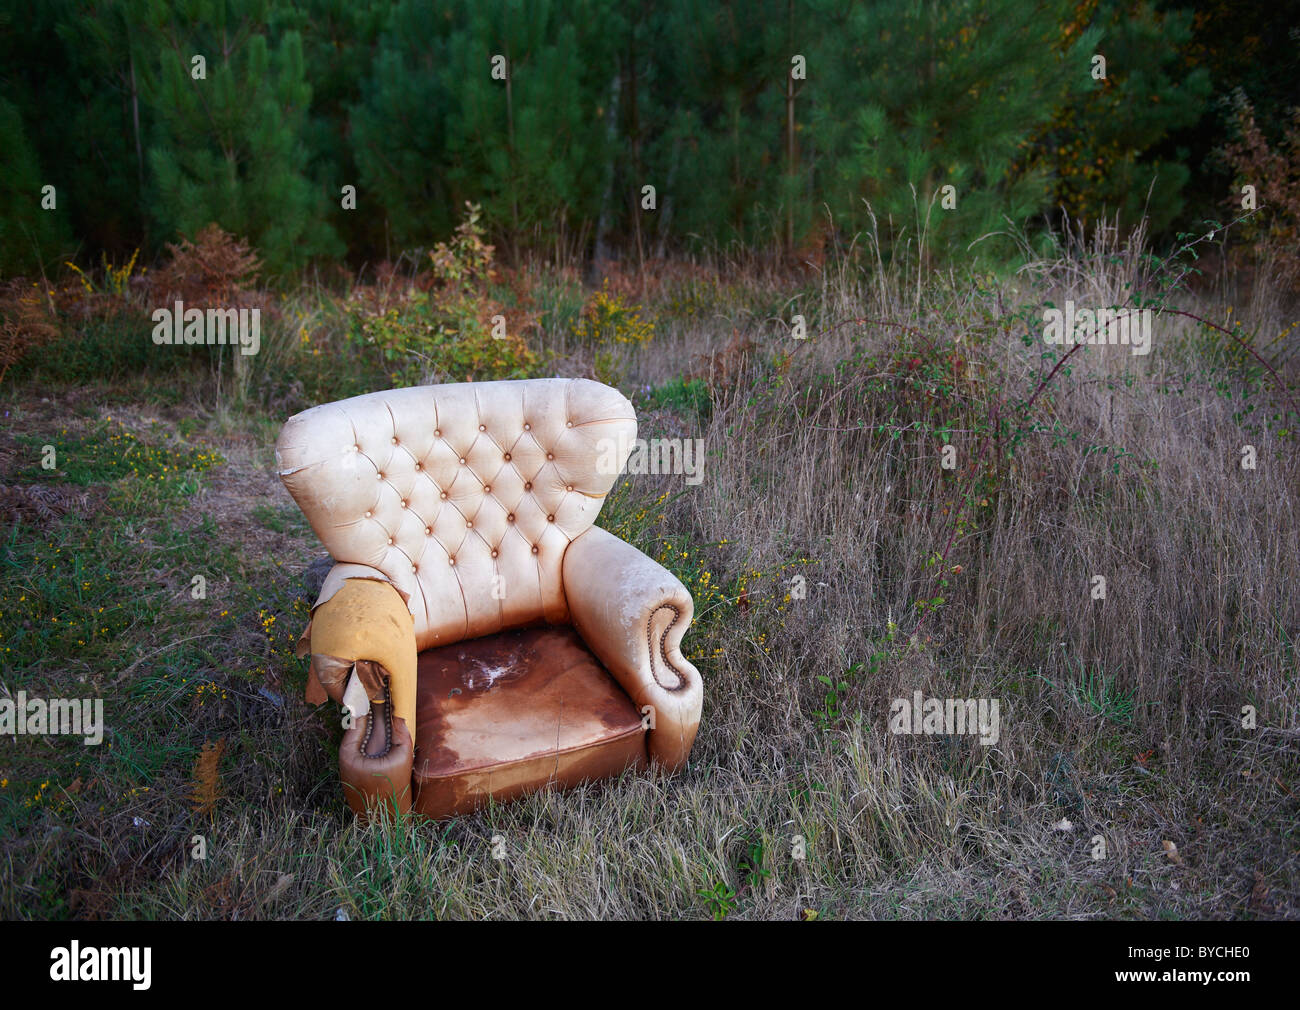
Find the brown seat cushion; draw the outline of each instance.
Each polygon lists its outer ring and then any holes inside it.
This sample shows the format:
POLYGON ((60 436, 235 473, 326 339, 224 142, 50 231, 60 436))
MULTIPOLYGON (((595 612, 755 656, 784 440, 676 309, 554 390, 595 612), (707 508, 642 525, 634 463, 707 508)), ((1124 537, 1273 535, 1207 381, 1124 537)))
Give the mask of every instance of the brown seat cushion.
POLYGON ((551 782, 564 786, 617 774, 628 767, 641 768, 647 764, 642 717, 623 690, 569 627, 554 626, 504 632, 427 650, 418 657, 416 754, 413 767, 414 809, 428 817, 442 817, 466 812, 494 797, 501 802, 551 782))

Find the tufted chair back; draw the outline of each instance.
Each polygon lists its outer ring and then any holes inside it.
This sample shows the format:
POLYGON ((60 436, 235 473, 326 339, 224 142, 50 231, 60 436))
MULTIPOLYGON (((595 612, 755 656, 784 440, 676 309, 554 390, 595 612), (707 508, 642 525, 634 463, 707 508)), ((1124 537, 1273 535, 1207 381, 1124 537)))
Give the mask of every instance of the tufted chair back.
POLYGON ((275 450, 284 484, 344 574, 380 573, 404 595, 415 620, 417 648, 421 650, 544 620, 560 624, 569 620, 560 567, 568 544, 591 526, 626 459, 636 432, 635 409, 616 389, 584 379, 537 379, 414 387, 378 392, 315 407, 288 420, 275 450))

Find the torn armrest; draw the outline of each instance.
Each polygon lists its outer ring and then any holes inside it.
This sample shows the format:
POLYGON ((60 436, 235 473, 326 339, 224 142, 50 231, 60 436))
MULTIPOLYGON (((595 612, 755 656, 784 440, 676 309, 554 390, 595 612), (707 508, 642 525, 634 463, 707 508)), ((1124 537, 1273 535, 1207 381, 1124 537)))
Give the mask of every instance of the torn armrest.
POLYGON ((403 596, 389 582, 367 577, 353 577, 345 579, 315 606, 307 633, 311 657, 306 701, 317 705, 328 697, 341 704, 349 680, 354 674, 372 704, 392 703, 392 717, 403 720, 413 739, 415 728, 417 654, 413 620, 403 596))

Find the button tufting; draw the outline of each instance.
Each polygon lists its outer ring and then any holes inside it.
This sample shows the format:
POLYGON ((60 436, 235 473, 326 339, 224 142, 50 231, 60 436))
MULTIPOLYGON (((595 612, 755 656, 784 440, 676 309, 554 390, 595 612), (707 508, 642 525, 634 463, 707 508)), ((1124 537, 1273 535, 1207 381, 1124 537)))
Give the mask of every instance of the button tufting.
POLYGON ((478 430, 482 432, 482 431, 486 431, 486 426, 482 424, 480 424, 478 430))
POLYGON ((405 509, 408 507, 408 503, 406 500, 402 500, 401 503, 401 508, 405 509))
POLYGON ((454 556, 449 556, 449 564, 450 566, 454 566, 456 562, 454 556))
POLYGON ((442 434, 440 430, 439 429, 435 429, 434 433, 435 437, 440 438, 441 438, 442 434))
POLYGON ((523 427, 525 431, 527 431, 531 430, 531 424, 529 423, 525 423, 523 427))
POLYGON ((572 421, 567 421, 566 423, 566 427, 571 428, 574 426, 572 421))
POLYGON ((466 463, 466 459, 462 456, 459 460, 460 465, 465 465, 466 463))
POLYGON ((394 541, 395 540, 391 537, 390 536, 387 540, 387 544, 389 545, 393 545, 394 541))
POLYGON ((571 493, 574 489, 572 485, 566 485, 566 491, 571 493))
POLYGON ((448 494, 445 490, 440 493, 440 499, 445 500, 448 498, 448 494))
POLYGON ((372 516, 372 512, 367 510, 364 514, 365 519, 366 518, 371 518, 372 516))
POLYGON ((534 545, 531 549, 531 553, 535 554, 539 554, 539 550, 538 546, 534 545))
POLYGON ((422 463, 418 461, 417 461, 415 465, 415 469, 418 471, 422 470, 422 463))
POLYGON ((515 521, 515 517, 513 513, 512 513, 507 516, 507 521, 512 523, 515 521))
POLYGON ((467 528, 472 528, 473 524, 472 520, 467 520, 466 525, 467 528))
POLYGON ((359 444, 355 444, 357 445, 354 445, 354 450, 358 452, 362 451, 361 450, 361 446, 359 444))
POLYGON ((498 551, 494 549, 494 550, 491 551, 491 557, 493 558, 497 558, 498 556, 498 551))
POLYGON ((399 444, 398 442, 398 438, 394 435, 391 440, 391 444, 395 445, 399 444))
POLYGON ((378 472, 377 475, 377 479, 381 481, 384 479, 384 475, 382 472, 378 472))
POLYGON ((511 459, 511 454, 507 452, 508 453, 505 453, 503 458, 508 463, 511 459))
POLYGON ((547 455, 547 459, 553 461, 554 457, 553 453, 548 452, 547 455))
POLYGON ((425 535, 427 536, 431 536, 432 532, 431 527, 426 527, 424 531, 425 535))
POLYGON ((524 487, 525 491, 531 491, 532 487, 531 482, 526 482, 524 487))
POLYGON ((484 493, 491 493, 491 485, 484 485, 483 489, 484 493))

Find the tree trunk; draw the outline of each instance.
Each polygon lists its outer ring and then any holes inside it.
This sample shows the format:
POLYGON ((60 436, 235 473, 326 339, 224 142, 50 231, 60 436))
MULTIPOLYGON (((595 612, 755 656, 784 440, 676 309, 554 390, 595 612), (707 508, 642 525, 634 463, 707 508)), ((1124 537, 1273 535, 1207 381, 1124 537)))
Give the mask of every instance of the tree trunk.
POLYGON ((609 260, 612 256, 612 249, 608 241, 615 172, 615 153, 617 149, 617 115, 621 81, 620 72, 616 71, 611 79, 609 103, 606 112, 606 146, 605 181, 595 239, 594 265, 609 260))
MULTIPOLYGON (((794 246, 793 203, 796 183, 795 148, 795 95, 793 69, 792 65, 787 68, 786 113, 787 192, 785 202, 785 248, 787 256, 793 256, 794 246)), ((788 17, 787 50, 793 50, 793 0, 788 0, 787 9, 788 17)))
MULTIPOLYGON (((656 258, 663 260, 666 255, 666 245, 671 224, 674 186, 679 168, 682 138, 679 133, 674 139, 669 171, 660 202, 660 214, 657 231, 656 258)), ((673 120, 677 118, 678 112, 674 110, 673 120)))
POLYGON ((144 174, 138 91, 133 52, 130 56, 130 73, 131 95, 134 135, 137 158, 138 181, 139 191, 142 199, 144 191, 144 174))

